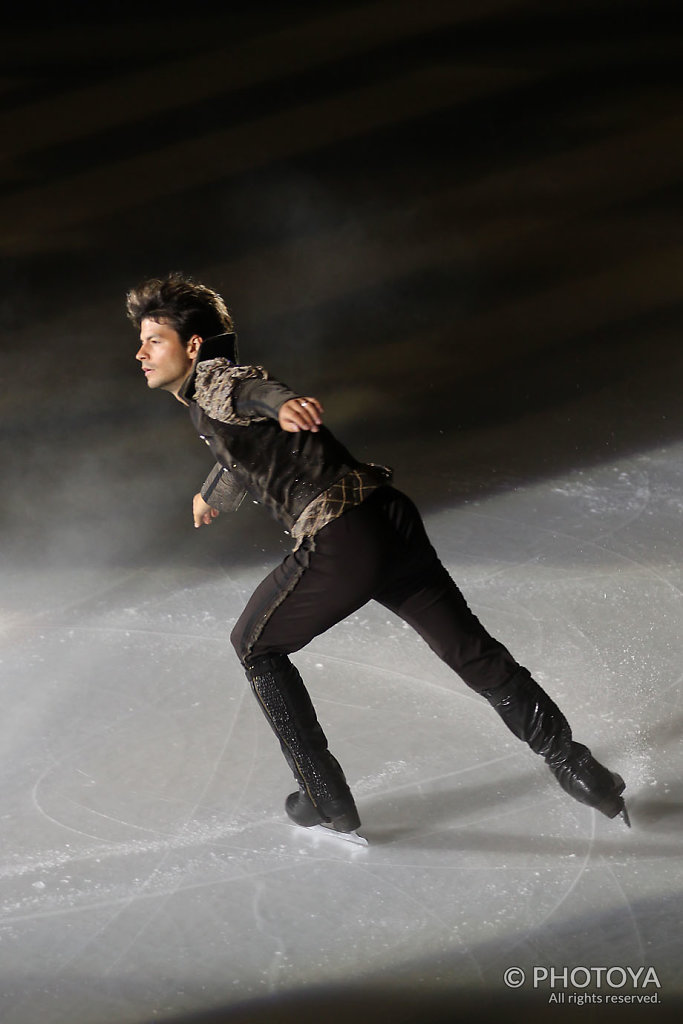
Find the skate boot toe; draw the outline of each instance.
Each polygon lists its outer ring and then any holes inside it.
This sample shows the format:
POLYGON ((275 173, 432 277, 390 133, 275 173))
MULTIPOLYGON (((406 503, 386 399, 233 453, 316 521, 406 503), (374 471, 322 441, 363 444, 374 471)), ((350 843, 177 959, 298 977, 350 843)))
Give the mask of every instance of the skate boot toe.
POLYGON ((563 789, 576 800, 597 810, 609 818, 613 818, 621 814, 625 822, 630 825, 622 793, 625 788, 625 782, 621 776, 608 770, 595 759, 585 747, 578 756, 568 757, 561 764, 551 765, 551 769, 563 789))
POLYGON ((326 801, 317 808, 306 793, 299 791, 289 795, 285 802, 285 809, 289 818, 298 825, 308 828, 317 825, 322 825, 335 831, 344 832, 354 832, 360 825, 360 821, 356 807, 352 797, 345 799, 334 799, 326 801))

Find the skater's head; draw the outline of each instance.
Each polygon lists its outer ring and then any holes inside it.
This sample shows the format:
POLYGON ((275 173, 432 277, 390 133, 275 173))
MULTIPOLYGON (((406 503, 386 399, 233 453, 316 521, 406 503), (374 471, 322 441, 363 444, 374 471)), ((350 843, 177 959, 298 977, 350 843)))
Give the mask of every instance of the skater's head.
POLYGON ((203 339, 233 331, 233 321, 224 301, 218 293, 180 273, 173 273, 162 279, 150 279, 128 292, 126 304, 128 317, 140 332, 140 347, 136 356, 142 367, 149 388, 166 390, 176 394, 191 370, 203 339))
POLYGON ((176 331, 183 344, 187 344, 194 334, 203 339, 234 330, 233 320, 224 300, 217 292, 185 275, 175 272, 162 279, 152 278, 130 291, 127 296, 127 316, 139 330, 143 320, 147 319, 168 325, 176 331))

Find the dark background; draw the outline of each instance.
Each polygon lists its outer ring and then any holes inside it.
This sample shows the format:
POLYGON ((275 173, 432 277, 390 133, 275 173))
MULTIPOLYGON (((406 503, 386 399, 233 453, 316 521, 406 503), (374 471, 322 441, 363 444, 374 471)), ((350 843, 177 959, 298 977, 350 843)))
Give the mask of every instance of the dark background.
MULTIPOLYGON (((321 396, 332 428, 361 456, 393 464, 397 480, 427 508, 463 501, 680 437, 681 185, 680 7, 657 0, 560 0, 556 2, 387 0, 383 2, 157 5, 70 3, 38 15, 30 5, 13 10, 6 28, 0 103, 3 150, 0 209, 4 557, 11 565, 217 558, 215 541, 189 534, 189 501, 209 467, 180 407, 165 395, 147 393, 134 360, 135 336, 123 313, 125 290, 145 277, 183 269, 222 291, 235 314, 244 360, 262 363, 297 389, 321 396)), ((230 560, 282 542, 272 525, 241 510, 224 540, 230 560)))
MULTIPOLYGON (((674 442, 681 437, 681 84, 680 4, 649 0, 386 0, 374 3, 137 4, 18 6, 4 16, 3 70, 0 79, 0 280, 3 569, 10 588, 36 568, 58 589, 63 567, 269 562, 287 543, 275 526, 248 506, 210 531, 191 530, 190 502, 210 465, 181 408, 166 395, 149 394, 134 359, 137 338, 124 316, 125 290, 146 276, 182 269, 222 291, 236 316, 243 356, 324 401, 329 424, 359 456, 394 465, 397 480, 430 511, 674 442)), ((319 993, 278 1007, 279 1019, 338 1019, 373 1008, 400 1021, 451 1020, 452 1004, 414 1005, 391 994, 319 993)), ((502 1006, 462 998, 461 1018, 499 1019, 502 1006)), ((228 1019, 269 1019, 274 1008, 269 1003, 228 1013, 228 1019)), ((534 1016, 520 1000, 503 1008, 510 1019, 534 1016)))

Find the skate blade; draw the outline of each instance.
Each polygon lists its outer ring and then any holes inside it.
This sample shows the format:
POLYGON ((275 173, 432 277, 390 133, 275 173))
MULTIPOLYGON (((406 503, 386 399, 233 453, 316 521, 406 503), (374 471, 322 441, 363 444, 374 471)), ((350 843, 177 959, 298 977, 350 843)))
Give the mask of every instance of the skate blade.
POLYGON ((631 828, 631 824, 629 815, 625 803, 620 811, 620 815, 627 826, 627 827, 631 828))
POLYGON ((346 842, 359 847, 368 847, 368 841, 362 836, 355 831, 349 832, 341 832, 334 829, 323 824, 319 824, 308 828, 307 831, 318 836, 322 835, 346 842))

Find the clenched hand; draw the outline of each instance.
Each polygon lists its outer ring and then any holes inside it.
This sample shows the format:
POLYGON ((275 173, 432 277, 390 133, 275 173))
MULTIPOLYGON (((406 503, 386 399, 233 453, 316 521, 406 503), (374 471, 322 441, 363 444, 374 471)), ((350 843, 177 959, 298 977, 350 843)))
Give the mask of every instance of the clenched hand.
POLYGON ((322 422, 323 407, 317 399, 312 397, 302 397, 289 400, 282 405, 279 411, 278 417, 280 425, 285 431, 296 432, 300 430, 310 430, 317 433, 322 422))
POLYGON ((199 528, 202 525, 208 525, 219 515, 219 511, 208 504, 202 497, 200 493, 196 493, 193 499, 193 515, 195 528, 199 528))

